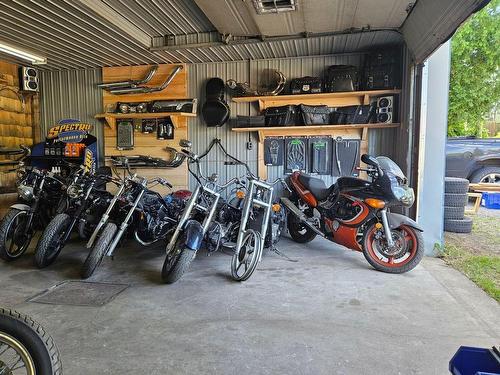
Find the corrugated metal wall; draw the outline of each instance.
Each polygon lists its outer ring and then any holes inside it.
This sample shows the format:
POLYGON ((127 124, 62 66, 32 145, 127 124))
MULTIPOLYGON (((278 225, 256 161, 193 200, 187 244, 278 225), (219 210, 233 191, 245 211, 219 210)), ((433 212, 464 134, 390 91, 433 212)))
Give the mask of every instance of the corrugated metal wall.
MULTIPOLYGON (((76 118, 94 125, 96 137, 102 139, 102 123, 94 118, 94 114, 102 112, 102 93, 95 85, 101 81, 101 69, 86 70, 44 71, 41 80, 41 106, 42 128, 46 130, 63 118, 76 118)), ((338 64, 362 65, 363 55, 358 53, 348 54, 279 59, 192 64, 188 66, 188 96, 199 98, 200 108, 205 99, 205 83, 209 78, 218 77, 224 80, 231 78, 241 82, 250 82, 253 86, 258 84, 259 72, 268 68, 281 70, 288 79, 305 76, 322 76, 327 66, 338 64)), ((237 133, 230 130, 236 115, 254 115, 258 113, 256 104, 248 103, 234 103, 228 95, 227 101, 231 109, 231 119, 229 123, 220 128, 208 128, 200 116, 189 120, 189 137, 192 141, 195 152, 200 153, 205 151, 213 138, 220 138, 229 153, 248 163, 253 172, 257 172, 257 139, 255 133, 237 133), (250 140, 253 146, 250 151, 246 146, 250 140)), ((403 164, 403 171, 408 162, 407 155, 409 133, 407 125, 411 119, 404 117, 402 128, 373 130, 369 130, 369 152, 376 155, 384 154, 403 164)), ((222 153, 218 151, 212 153, 205 159, 204 170, 206 174, 217 172, 222 183, 232 177, 245 174, 242 166, 224 166, 222 153)), ((283 167, 273 167, 269 171, 269 180, 282 177, 283 167)), ((406 101, 402 103, 402 113, 409 113, 409 95, 405 95, 406 101)), ((324 176, 326 183, 332 183, 335 178, 328 176, 324 176)), ((405 93, 411 92, 411 88, 407 84, 403 88, 405 93)), ((189 186, 194 187, 194 181, 191 177, 189 186)))
MULTIPOLYGON (((71 118, 77 119, 93 125, 94 129, 93 133, 101 140, 103 136, 103 123, 93 117, 96 115, 103 112, 102 105, 102 90, 98 89, 96 85, 102 81, 101 69, 82 70, 42 71, 40 84, 41 94, 41 120, 42 136, 47 133, 48 129, 62 119, 71 118)), ((102 143, 101 141, 100 155, 103 155, 102 143)))
MULTIPOLYGON (((219 77, 224 80, 231 78, 241 82, 250 82, 252 86, 258 85, 260 73, 265 69, 278 69, 289 79, 306 76, 323 76, 325 70, 329 65, 346 64, 360 66, 363 62, 363 53, 347 54, 279 59, 256 60, 244 62, 206 63, 189 65, 189 86, 188 93, 190 97, 199 97, 201 105, 205 100, 204 86, 207 79, 214 77, 219 77)), ((257 172, 257 139, 255 133, 241 133, 231 132, 231 122, 220 128, 208 128, 200 116, 189 120, 189 137, 193 141, 194 149, 199 153, 203 152, 214 137, 219 137, 227 148, 228 152, 240 159, 249 163, 252 171, 257 172), (253 145, 252 151, 246 148, 246 143, 250 140, 253 145)), ((393 158, 396 154, 395 144, 399 133, 398 129, 369 130, 369 152, 376 155, 383 154, 393 158)), ((224 182, 230 178, 244 173, 242 167, 221 165, 225 158, 219 153, 214 153, 207 158, 208 162, 205 165, 207 173, 218 172, 220 181, 224 182)), ((226 97, 231 109, 231 117, 233 122, 236 115, 254 115, 258 113, 256 104, 248 103, 235 103, 231 101, 231 97, 226 97)), ((272 180, 283 176, 283 167, 268 167, 268 179, 272 180)), ((321 176, 329 184, 334 182, 335 178, 330 176, 321 176)), ((195 181, 191 177, 190 182, 191 187, 195 187, 195 181)))

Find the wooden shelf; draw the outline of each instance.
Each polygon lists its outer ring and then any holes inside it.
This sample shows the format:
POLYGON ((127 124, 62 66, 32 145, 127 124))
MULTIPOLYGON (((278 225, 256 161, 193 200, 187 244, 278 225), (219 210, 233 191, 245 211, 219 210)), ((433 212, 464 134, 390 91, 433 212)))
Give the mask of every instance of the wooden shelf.
POLYGON ((327 135, 332 135, 341 132, 345 135, 349 134, 352 129, 356 134, 360 130, 367 131, 364 129, 371 129, 394 128, 399 127, 400 123, 382 124, 372 123, 374 124, 357 124, 335 125, 290 126, 284 127, 261 127, 239 128, 233 128, 232 131, 239 132, 258 132, 259 136, 259 141, 262 141, 265 137, 274 136, 304 136, 327 135))
POLYGON ((156 113, 126 113, 128 114, 120 113, 106 113, 94 115, 96 119, 104 119, 107 125, 112 129, 116 129, 116 119, 156 119, 160 118, 173 117, 173 123, 175 128, 178 128, 176 118, 189 117, 196 117, 197 114, 182 112, 160 112, 156 113))
POLYGON ((266 96, 233 97, 232 101, 240 103, 253 102, 258 102, 261 111, 269 107, 291 104, 298 105, 298 104, 317 105, 327 105, 332 107, 341 106, 369 104, 372 97, 388 95, 400 94, 401 90, 397 89, 392 90, 376 90, 364 91, 342 92, 311 94, 288 95, 266 96))
POLYGON ((158 112, 156 113, 107 113, 99 114, 95 115, 95 118, 100 119, 106 118, 125 119, 150 119, 172 117, 176 116, 191 117, 196 117, 197 114, 182 112, 158 112))

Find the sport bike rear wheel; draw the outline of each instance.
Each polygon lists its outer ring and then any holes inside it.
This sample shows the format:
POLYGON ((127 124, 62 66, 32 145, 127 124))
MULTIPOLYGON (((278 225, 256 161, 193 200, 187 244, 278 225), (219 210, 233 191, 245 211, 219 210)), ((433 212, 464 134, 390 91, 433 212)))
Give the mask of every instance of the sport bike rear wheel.
POLYGON ((102 232, 100 236, 92 249, 88 255, 82 267, 81 276, 84 279, 86 279, 93 275, 93 274, 97 268, 101 263, 114 237, 117 230, 116 224, 112 223, 108 223, 102 232))
POLYGON ((317 234, 311 229, 302 223, 300 221, 293 213, 288 213, 287 218, 287 225, 288 231, 293 240, 298 243, 307 243, 311 241, 315 238, 317 234))
POLYGON ((394 242, 394 246, 388 248, 382 229, 378 229, 373 223, 366 231, 363 242, 363 253, 367 261, 376 269, 383 272, 392 273, 402 273, 407 272, 416 267, 421 260, 424 254, 424 245, 422 233, 414 228, 404 225, 392 230, 392 234, 394 242))
POLYGON ((232 257, 231 268, 231 274, 234 280, 239 281, 245 281, 252 275, 256 268, 262 254, 261 237, 255 230, 247 230, 242 241, 241 248, 235 251, 232 257))

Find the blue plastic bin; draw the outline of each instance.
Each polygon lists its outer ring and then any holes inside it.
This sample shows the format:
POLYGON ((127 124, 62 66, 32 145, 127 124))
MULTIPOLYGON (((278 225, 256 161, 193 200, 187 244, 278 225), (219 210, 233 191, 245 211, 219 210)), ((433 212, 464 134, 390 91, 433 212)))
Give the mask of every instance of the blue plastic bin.
POLYGON ((500 375, 500 354, 496 348, 490 349, 461 346, 450 361, 449 364, 449 370, 452 375, 500 375))
POLYGON ((483 192, 482 194, 481 205, 489 209, 500 209, 500 193, 494 192, 483 192))

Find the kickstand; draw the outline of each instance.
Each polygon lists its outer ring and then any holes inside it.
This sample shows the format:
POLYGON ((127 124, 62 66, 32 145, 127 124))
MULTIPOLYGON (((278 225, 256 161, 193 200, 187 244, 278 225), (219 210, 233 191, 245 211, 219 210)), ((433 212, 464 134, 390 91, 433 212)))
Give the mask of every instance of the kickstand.
POLYGON ((298 262, 298 260, 297 259, 293 259, 288 256, 285 254, 279 251, 277 247, 273 245, 270 247, 270 251, 271 251, 282 257, 291 262, 298 262))

